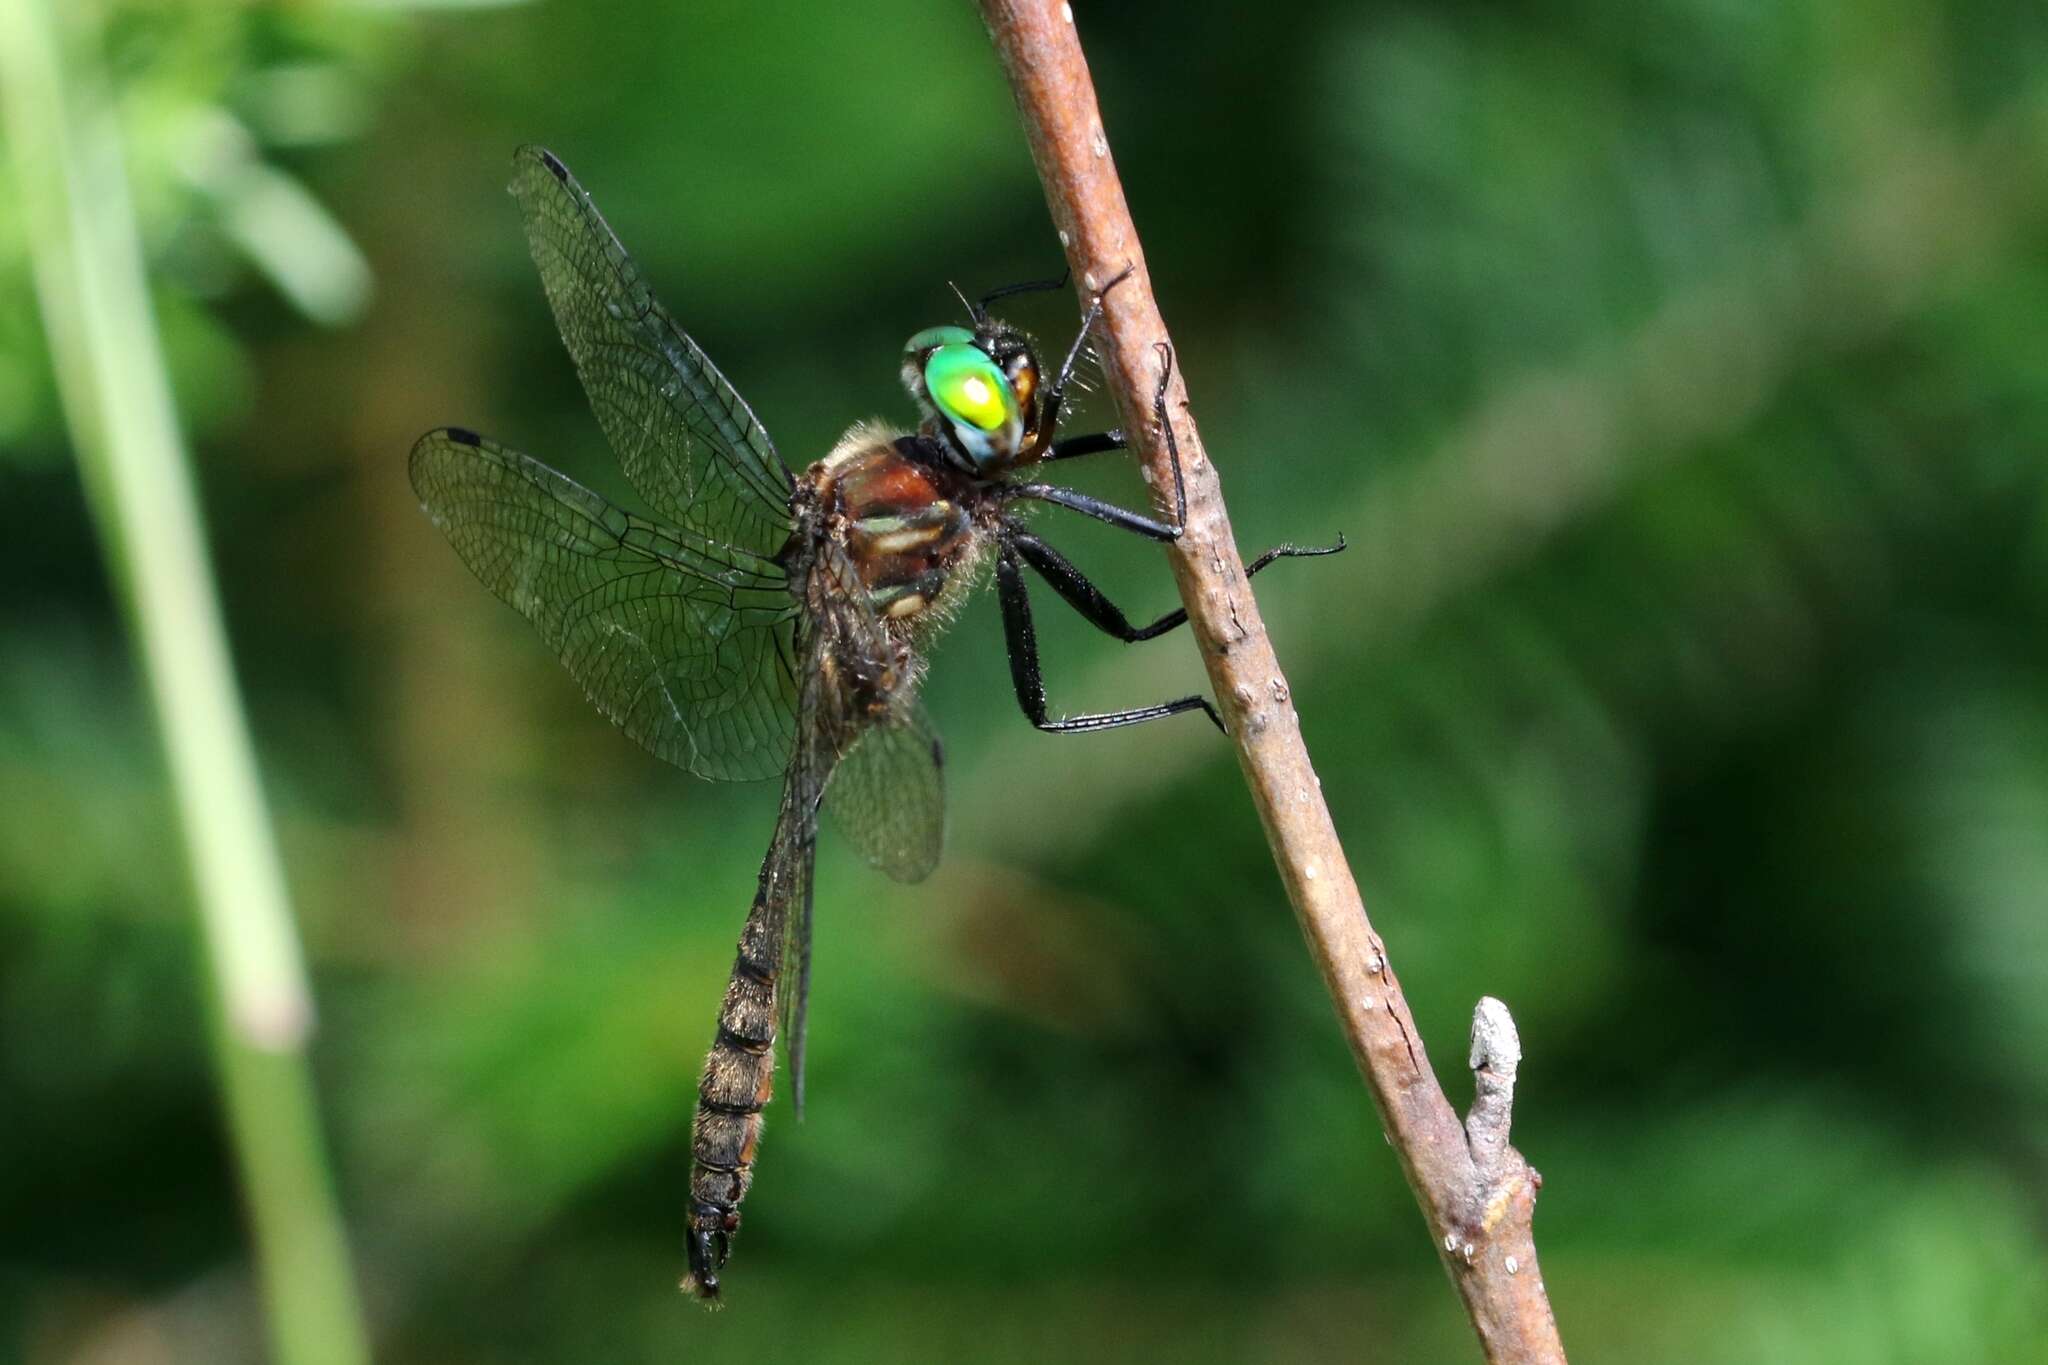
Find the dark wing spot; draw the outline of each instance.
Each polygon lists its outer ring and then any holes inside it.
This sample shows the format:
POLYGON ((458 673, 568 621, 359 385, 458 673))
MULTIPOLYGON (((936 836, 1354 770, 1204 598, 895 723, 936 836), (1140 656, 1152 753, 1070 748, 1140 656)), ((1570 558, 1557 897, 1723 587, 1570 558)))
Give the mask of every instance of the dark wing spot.
POLYGON ((538 150, 539 157, 545 167, 561 181, 567 183, 571 178, 568 169, 553 153, 543 148, 538 150))
POLYGON ((943 747, 941 741, 935 736, 932 741, 931 750, 934 767, 943 767, 943 747))
POLYGON ((467 429, 456 427, 450 427, 446 429, 447 438, 455 443, 472 447, 480 447, 482 438, 475 432, 467 429))

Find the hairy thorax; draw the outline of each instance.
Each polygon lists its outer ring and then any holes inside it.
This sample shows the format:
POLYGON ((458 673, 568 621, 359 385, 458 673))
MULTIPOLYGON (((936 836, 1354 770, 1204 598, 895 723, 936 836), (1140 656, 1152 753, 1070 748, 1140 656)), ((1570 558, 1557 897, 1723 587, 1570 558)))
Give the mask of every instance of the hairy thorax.
POLYGON ((821 508, 830 510, 843 530, 845 553, 859 574, 860 590, 877 616, 906 635, 920 635, 947 612, 961 595, 979 544, 969 485, 962 476, 919 461, 904 452, 902 433, 880 424, 860 424, 850 429, 826 457, 805 474, 821 508))

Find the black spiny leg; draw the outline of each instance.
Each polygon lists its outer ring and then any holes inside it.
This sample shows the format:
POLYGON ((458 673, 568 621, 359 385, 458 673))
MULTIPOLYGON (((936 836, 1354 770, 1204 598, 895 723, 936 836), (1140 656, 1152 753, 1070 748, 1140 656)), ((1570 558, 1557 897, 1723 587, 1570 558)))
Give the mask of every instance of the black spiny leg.
MULTIPOLYGON (((1005 497, 1032 499, 1058 505, 1157 541, 1169 543, 1179 540, 1186 522, 1186 494, 1177 441, 1167 414, 1166 397, 1174 362, 1172 348, 1161 341, 1155 347, 1161 357, 1161 370, 1153 398, 1154 417, 1166 441, 1174 484, 1176 520, 1171 524, 1056 485, 1040 484, 1014 484, 1005 489, 1005 497)), ((1071 438, 1053 445, 1047 458, 1060 459, 1124 448, 1128 445, 1124 431, 1113 431, 1071 438)), ((1083 329, 1099 314, 1101 306, 1099 297, 1083 329)))
MULTIPOLYGON (((1107 634, 1128 644, 1151 639, 1183 625, 1188 620, 1185 608, 1175 608, 1144 627, 1132 627, 1124 613, 1099 590, 1073 563, 1044 541, 1015 524, 1005 524, 1005 540, 1081 616, 1107 634)), ((1318 547, 1286 544, 1269 549, 1247 566, 1246 577, 1254 575, 1279 558, 1316 557, 1340 552, 1346 545, 1341 535, 1335 545, 1318 547)))
POLYGON ((1058 277, 1009 284, 992 290, 982 296, 978 305, 971 309, 977 322, 986 319, 988 306, 998 300, 1026 293, 1047 292, 1064 289, 1071 277, 1071 268, 1058 277))
POLYGON ((1126 509, 1104 500, 1056 485, 1044 484, 1015 484, 1002 487, 1004 500, 1027 499, 1061 506, 1127 531, 1164 543, 1176 542, 1182 534, 1181 526, 1168 524, 1150 516, 1126 509))
MULTIPOLYGON (((1057 426, 1066 390, 1093 328, 1104 310, 1104 298, 1108 291, 1130 275, 1136 267, 1128 266, 1105 284, 1095 294, 1057 374, 1045 393, 1040 414, 1035 458, 1045 458, 1055 448, 1052 439, 1057 426)), ((1102 450, 1120 448, 1120 438, 1117 444, 1095 447, 1102 450)), ((1076 449, 1071 454, 1093 453, 1076 449)))
POLYGON ((1034 727, 1052 733, 1076 733, 1111 729, 1195 710, 1204 711, 1219 730, 1225 729, 1219 715, 1204 697, 1190 696, 1155 705, 1114 712, 1055 719, 1049 717, 1019 547, 1013 547, 1007 534, 998 544, 997 582, 1014 689, 1021 708, 1034 727))
POLYGON ((1103 432, 1080 435, 1055 441, 1041 458, 1041 463, 1094 454, 1127 449, 1129 444, 1121 428, 1103 432))
MULTIPOLYGON (((1215 708, 1203 697, 1191 696, 1149 707, 1056 720, 1049 719, 1022 564, 1029 563, 1084 619, 1111 636, 1128 643, 1152 639, 1187 622, 1186 608, 1172 610, 1144 627, 1133 627, 1124 613, 1063 555, 1016 523, 1005 518, 999 536, 997 576, 1013 683, 1020 706, 1037 729, 1065 733, 1114 728, 1200 708, 1221 731, 1225 728, 1215 708)), ((1161 542, 1178 541, 1186 522, 1186 497, 1177 441, 1167 414, 1166 397, 1173 367, 1172 347, 1160 341, 1161 370, 1153 398, 1154 417, 1165 440, 1174 479, 1176 522, 1171 524, 1056 485, 1036 484, 1011 485, 1003 490, 1006 498, 1024 498, 1052 503, 1161 542)), ((1056 441, 1040 459, 1061 459, 1126 448, 1126 434, 1120 429, 1056 441)), ((1246 570, 1247 579, 1280 558, 1321 556, 1345 549, 1341 534, 1333 546, 1309 548, 1286 543, 1263 552, 1246 570)), ((1099 294, 1056 382, 1048 413, 1057 414, 1058 392, 1066 383, 1083 339, 1102 310, 1099 294)))
POLYGON ((1174 351, 1166 341, 1155 342, 1155 349, 1161 357, 1161 371, 1155 390, 1153 402, 1154 419, 1166 442, 1174 485, 1177 529, 1185 529, 1187 517, 1186 492, 1177 441, 1167 410, 1166 397, 1174 365, 1174 351))

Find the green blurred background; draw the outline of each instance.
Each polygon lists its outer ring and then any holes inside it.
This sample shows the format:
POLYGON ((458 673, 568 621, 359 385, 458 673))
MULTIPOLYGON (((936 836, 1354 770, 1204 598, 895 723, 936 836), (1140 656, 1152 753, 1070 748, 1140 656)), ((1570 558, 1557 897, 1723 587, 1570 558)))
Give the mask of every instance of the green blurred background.
MULTIPOLYGON (((310 1050, 327 1156, 376 1357, 387 1362, 1473 1360, 1477 1354, 1330 1016, 1225 745, 1196 720, 1077 740, 1035 735, 1011 703, 993 603, 978 601, 939 649, 928 698, 951 752, 948 860, 926 886, 890 885, 828 838, 820 870, 809 1116, 775 1108, 719 1316, 677 1296, 691 1095, 775 798, 666 770, 602 722, 526 625, 486 595, 412 503, 403 456, 423 428, 459 421, 623 493, 545 309, 504 184, 512 147, 541 140, 575 168, 664 297, 800 463, 857 417, 907 414, 893 373, 903 337, 957 312, 950 293, 1056 272, 1061 261, 1008 96, 969 4, 533 3, 525 6, 114 3, 70 45, 71 74, 113 90, 164 346, 322 1022, 310 1050)), ((1550 1292, 1576 1362, 2027 1362, 2048 1360, 2048 22, 2032 0, 1600 0, 1196 6, 1076 6, 1153 276, 1244 546, 1348 534, 1347 556, 1274 569, 1260 590, 1331 805, 1448 1090, 1463 1106, 1465 1021, 1483 992, 1513 1007, 1527 1047, 1515 1139, 1547 1179, 1536 1226, 1550 1292)), ((240 1362, 271 1353, 210 1030, 203 953, 159 738, 56 395, 13 140, 0 162, 0 1362, 240 1362)), ((1149 702, 1201 681, 1185 638, 1127 651, 1050 608, 1039 615, 1056 708, 1149 702)), ((1133 613, 1172 604, 1159 553, 1071 517, 1046 528, 1133 613)), ((1076 308, 1067 295, 1020 301, 1015 318, 1063 344, 1076 308)), ((1114 458, 1074 480, 1130 502, 1143 486, 1114 458)))

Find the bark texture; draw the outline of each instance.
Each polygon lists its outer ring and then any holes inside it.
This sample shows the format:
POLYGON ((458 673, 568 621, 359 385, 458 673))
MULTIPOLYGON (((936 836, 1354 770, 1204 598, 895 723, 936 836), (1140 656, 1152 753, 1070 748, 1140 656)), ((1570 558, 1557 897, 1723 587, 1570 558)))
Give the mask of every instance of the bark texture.
MULTIPOLYGON (((1291 692, 1260 620, 1229 523, 1218 480, 1188 409, 1187 393, 1177 366, 1166 395, 1189 498, 1186 534, 1168 553, 1190 621, 1286 890, 1392 1144, 1490 1362, 1521 1364, 1566 1360, 1537 1261, 1530 1223, 1540 1178, 1507 1140, 1519 1041, 1505 1007, 1488 999, 1475 1014, 1472 1060, 1478 1097, 1469 1123, 1462 1123, 1434 1076, 1383 941, 1370 923, 1302 739, 1291 692)), ((1098 343, 1107 378, 1148 481, 1156 491, 1172 488, 1166 443, 1152 416, 1152 399, 1169 340, 1115 166, 1070 7, 1055 0, 980 0, 983 15, 1017 101, 1055 224, 1084 300, 1129 266, 1133 273, 1106 296, 1098 343)))

